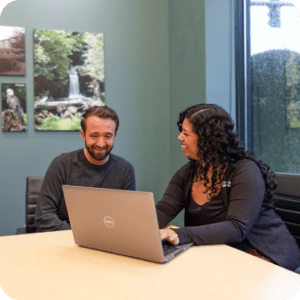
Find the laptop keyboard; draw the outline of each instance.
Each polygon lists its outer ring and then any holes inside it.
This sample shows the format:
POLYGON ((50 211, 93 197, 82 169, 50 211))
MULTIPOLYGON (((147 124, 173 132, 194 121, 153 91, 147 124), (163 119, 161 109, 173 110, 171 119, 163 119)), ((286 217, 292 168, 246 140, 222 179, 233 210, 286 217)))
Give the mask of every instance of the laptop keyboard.
POLYGON ((172 253, 182 247, 179 246, 176 246, 169 243, 170 242, 163 241, 162 243, 164 256, 168 255, 172 253))

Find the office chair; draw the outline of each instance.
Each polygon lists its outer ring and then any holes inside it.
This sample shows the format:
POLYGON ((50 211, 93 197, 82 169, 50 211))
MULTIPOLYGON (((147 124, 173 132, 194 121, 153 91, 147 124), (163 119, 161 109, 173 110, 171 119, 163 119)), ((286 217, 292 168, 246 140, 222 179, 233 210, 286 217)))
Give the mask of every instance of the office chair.
POLYGON ((300 248, 300 175, 294 174, 290 174, 276 173, 275 179, 277 183, 277 187, 275 191, 275 211, 281 218, 285 223, 287 227, 296 240, 300 248))
POLYGON ((18 228, 17 230, 17 234, 30 233, 36 232, 35 221, 35 212, 37 200, 44 178, 45 177, 27 177, 26 180, 26 202, 25 209, 26 215, 25 228, 18 228))

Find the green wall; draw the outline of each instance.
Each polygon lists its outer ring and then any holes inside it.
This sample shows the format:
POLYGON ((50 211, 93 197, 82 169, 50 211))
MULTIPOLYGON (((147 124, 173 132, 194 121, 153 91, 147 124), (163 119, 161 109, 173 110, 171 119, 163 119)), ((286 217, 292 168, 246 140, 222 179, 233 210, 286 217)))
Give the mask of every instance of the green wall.
MULTIPOLYGON (((177 138, 179 133, 177 123, 180 112, 192 105, 205 102, 206 89, 205 74, 205 0, 169 0, 169 67, 170 89, 170 176, 173 176, 176 171, 189 160, 184 156, 177 138)), ((183 213, 182 211, 172 223, 179 226, 183 226, 183 213)))
POLYGON ((180 142, 176 139, 179 133, 177 123, 180 112, 190 106, 199 103, 204 103, 206 94, 205 81, 205 8, 203 0, 169 0, 169 61, 170 93, 170 142, 171 174, 175 173, 182 165, 188 161, 184 156, 180 147, 180 142))
MULTIPOLYGON (((84 147, 78 132, 35 132, 33 128, 33 103, 32 32, 33 28, 60 29, 71 31, 104 33, 105 43, 105 71, 107 104, 116 110, 119 115, 121 123, 113 152, 130 161, 135 167, 138 190, 153 191, 156 201, 160 199, 175 171, 188 161, 184 156, 177 139, 178 129, 176 124, 180 112, 189 106, 207 101, 217 103, 230 111, 232 81, 231 80, 232 53, 231 26, 231 0, 87 0, 83 1, 65 0, 19 0, 7 5, 0 18, 0 25, 26 27, 26 51, 27 73, 25 77, 0 77, 0 83, 14 82, 27 83, 28 132, 24 133, 0 133, 0 187, 1 191, 0 204, 0 235, 14 234, 16 229, 25 223, 25 177, 30 176, 39 176, 44 175, 52 159, 61 153, 84 147)), ((173 223, 179 225, 183 224, 182 213, 173 223)))
POLYGON ((26 53, 27 73, 25 77, 1 76, 0 83, 14 82, 27 84, 28 132, 20 132, 0 133, 0 191, 0 235, 14 234, 17 228, 25 224, 25 177, 30 176, 40 176, 44 175, 52 159, 60 154, 84 147, 78 132, 35 132, 33 121, 33 61, 32 30, 36 28, 59 29, 70 31, 103 33, 105 41, 105 71, 107 104, 116 110, 120 118, 120 127, 113 152, 130 161, 135 167, 138 190, 151 191, 157 200, 161 197, 170 177, 169 90, 168 47, 168 2, 161 0, 97 0, 76 1, 72 0, 18 0, 5 7, 0 18, 0 25, 26 27, 26 53))
MULTIPOLYGON (((199 103, 215 103, 221 106, 229 112, 235 120, 235 83, 234 72, 235 66, 233 42, 234 34, 234 18, 233 10, 234 4, 232 0, 169 0, 169 62, 170 94, 170 167, 171 177, 175 172, 179 168, 188 161, 183 155, 177 137, 179 132, 176 124, 180 112, 190 106, 199 103)), ((183 212, 172 222, 180 227, 183 223, 183 212)))

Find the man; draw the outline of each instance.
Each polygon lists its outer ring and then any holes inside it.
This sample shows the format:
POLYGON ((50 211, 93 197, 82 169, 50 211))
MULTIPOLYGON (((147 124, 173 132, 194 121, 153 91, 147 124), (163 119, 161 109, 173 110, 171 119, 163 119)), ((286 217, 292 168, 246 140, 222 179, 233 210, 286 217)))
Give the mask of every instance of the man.
POLYGON ((70 229, 70 223, 63 194, 62 187, 63 184, 78 186, 97 187, 117 189, 135 190, 135 183, 134 168, 130 163, 118 156, 110 154, 116 137, 119 124, 118 116, 114 110, 106 106, 94 106, 85 111, 81 123, 81 136, 85 144, 85 148, 83 149, 60 155, 54 159, 49 167, 44 179, 37 203, 36 214, 36 223, 37 231, 49 231, 70 229))

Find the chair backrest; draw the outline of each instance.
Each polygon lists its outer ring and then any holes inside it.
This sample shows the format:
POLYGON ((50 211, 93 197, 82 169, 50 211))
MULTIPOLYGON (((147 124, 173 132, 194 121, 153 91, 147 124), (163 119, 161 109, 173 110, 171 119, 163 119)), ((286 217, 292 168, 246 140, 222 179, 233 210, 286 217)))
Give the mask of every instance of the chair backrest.
POLYGON ((276 173, 275 179, 277 183, 277 187, 275 191, 275 208, 276 212, 281 218, 285 223, 287 227, 296 240, 300 248, 300 175, 292 174, 276 173))
POLYGON ((35 211, 36 209, 38 196, 44 179, 44 177, 27 177, 26 180, 26 233, 31 233, 36 232, 35 221, 35 211))

